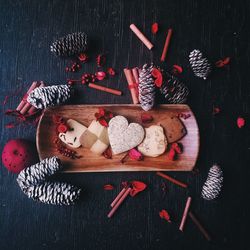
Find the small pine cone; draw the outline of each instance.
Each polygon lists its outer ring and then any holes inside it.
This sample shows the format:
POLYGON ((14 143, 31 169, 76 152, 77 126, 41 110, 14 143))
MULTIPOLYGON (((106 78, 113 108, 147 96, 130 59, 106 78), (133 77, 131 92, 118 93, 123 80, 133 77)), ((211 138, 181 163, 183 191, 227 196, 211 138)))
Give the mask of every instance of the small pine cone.
POLYGON ((29 167, 25 169, 20 172, 17 178, 17 181, 20 187, 23 191, 27 189, 28 187, 37 185, 45 181, 47 177, 54 175, 55 173, 61 169, 61 162, 59 158, 55 156, 53 157, 47 158, 36 164, 29 167))
POLYGON ((187 99, 187 97, 189 93, 187 86, 180 81, 174 76, 166 72, 165 75, 164 73, 166 79, 163 83, 160 89, 161 94, 163 94, 166 99, 168 103, 175 104, 185 103, 187 99))
POLYGON ((142 109, 146 111, 150 110, 154 105, 155 101, 155 94, 156 90, 155 89, 155 85, 154 80, 151 74, 151 73, 153 69, 153 64, 147 65, 149 64, 145 64, 140 72, 139 77, 139 99, 142 109))
POLYGON ((210 200, 214 199, 218 197, 222 187, 223 183, 223 173, 219 165, 214 165, 210 168, 207 179, 203 186, 201 194, 202 198, 206 200, 210 200))
POLYGON ((45 182, 43 183, 35 186, 31 186, 24 190, 23 190, 26 195, 34 200, 42 202, 47 204, 60 205, 72 205, 80 197, 81 189, 74 186, 70 184, 57 182, 45 182))
POLYGON ((51 106, 59 105, 66 102, 71 96, 71 90, 70 86, 66 85, 51 85, 53 86, 41 87, 35 88, 28 96, 27 101, 32 105, 38 109, 42 109, 47 108, 51 106))
POLYGON ((87 35, 83 32, 78 32, 70 34, 69 34, 55 41, 50 47, 51 52, 58 56, 73 56, 81 53, 85 51, 87 47, 87 35))
POLYGON ((196 76, 204 79, 205 80, 206 80, 208 75, 210 74, 211 70, 211 65, 209 62, 207 58, 203 57, 202 52, 196 49, 191 52, 190 51, 189 57, 189 61, 191 65, 191 67, 193 71, 196 76))

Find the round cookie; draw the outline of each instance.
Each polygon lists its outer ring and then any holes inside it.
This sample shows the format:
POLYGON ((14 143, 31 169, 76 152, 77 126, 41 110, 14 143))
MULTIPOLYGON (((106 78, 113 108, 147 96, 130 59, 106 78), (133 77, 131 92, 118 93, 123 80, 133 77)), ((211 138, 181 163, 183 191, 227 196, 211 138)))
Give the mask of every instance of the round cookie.
POLYGON ((167 141, 165 136, 164 131, 162 127, 158 125, 153 125, 148 128, 145 129, 146 132, 145 137, 143 141, 138 147, 139 153, 140 151, 143 155, 151 157, 156 157, 162 154, 166 151, 167 145, 167 141))

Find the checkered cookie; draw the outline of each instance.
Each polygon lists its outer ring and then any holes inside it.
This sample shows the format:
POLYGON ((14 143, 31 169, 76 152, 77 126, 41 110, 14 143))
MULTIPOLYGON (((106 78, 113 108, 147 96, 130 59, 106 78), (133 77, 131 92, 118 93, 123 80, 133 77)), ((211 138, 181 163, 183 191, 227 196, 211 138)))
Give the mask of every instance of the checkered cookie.
POLYGON ((108 135, 107 128, 101 125, 98 121, 94 120, 93 120, 88 128, 84 132, 81 136, 80 138, 80 142, 83 147, 88 148, 93 152, 100 155, 101 154, 108 148, 109 144, 109 140, 108 135))

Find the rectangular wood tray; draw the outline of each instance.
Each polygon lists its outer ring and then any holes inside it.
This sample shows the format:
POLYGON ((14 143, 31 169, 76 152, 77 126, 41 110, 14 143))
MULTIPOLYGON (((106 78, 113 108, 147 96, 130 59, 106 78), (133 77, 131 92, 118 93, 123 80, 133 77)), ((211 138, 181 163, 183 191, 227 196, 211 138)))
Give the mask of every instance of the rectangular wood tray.
POLYGON ((146 125, 141 123, 141 114, 144 112, 139 105, 117 104, 110 104, 108 105, 68 105, 49 108, 45 111, 40 121, 37 129, 36 140, 40 160, 56 155, 60 158, 65 166, 65 172, 103 172, 126 171, 190 171, 194 168, 199 152, 199 131, 196 120, 189 106, 185 105, 160 105, 146 113, 153 115, 154 120, 146 125), (102 156, 96 155, 89 150, 81 147, 75 150, 82 156, 80 159, 70 159, 59 154, 56 150, 56 146, 53 142, 53 139, 56 135, 56 126, 52 120, 53 115, 59 115, 66 119, 74 119, 86 126, 88 126, 93 119, 95 119, 94 115, 98 110, 99 106, 110 111, 115 115, 122 115, 126 117, 129 122, 135 122, 139 123, 145 127, 149 127, 151 125, 161 123, 165 116, 176 116, 181 113, 192 115, 187 120, 182 119, 187 131, 187 135, 182 138, 180 142, 183 144, 184 151, 179 156, 177 160, 173 161, 169 160, 166 153, 156 158, 149 157, 145 157, 143 161, 136 161, 128 159, 123 165, 120 161, 125 154, 114 155, 112 159, 107 159, 102 156))

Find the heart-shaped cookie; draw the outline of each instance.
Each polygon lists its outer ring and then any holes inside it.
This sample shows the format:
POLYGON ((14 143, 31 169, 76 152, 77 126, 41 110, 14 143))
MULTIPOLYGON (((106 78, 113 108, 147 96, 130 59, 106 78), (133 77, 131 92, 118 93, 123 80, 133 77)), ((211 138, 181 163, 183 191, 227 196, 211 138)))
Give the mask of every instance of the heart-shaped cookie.
POLYGON ((141 143, 144 138, 145 133, 143 127, 137 123, 131 123, 129 124, 126 118, 122 116, 116 116, 110 120, 108 130, 108 134, 111 147, 114 154, 119 154, 123 152, 127 151, 135 147, 141 143))
POLYGON ((70 120, 67 120, 67 124, 70 129, 65 133, 59 133, 59 137, 61 141, 62 141, 69 146, 73 148, 77 148, 81 146, 80 140, 79 140, 81 135, 82 135, 87 128, 83 125, 76 121, 72 119, 68 119, 70 120))

